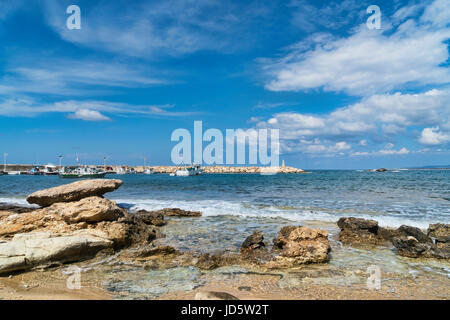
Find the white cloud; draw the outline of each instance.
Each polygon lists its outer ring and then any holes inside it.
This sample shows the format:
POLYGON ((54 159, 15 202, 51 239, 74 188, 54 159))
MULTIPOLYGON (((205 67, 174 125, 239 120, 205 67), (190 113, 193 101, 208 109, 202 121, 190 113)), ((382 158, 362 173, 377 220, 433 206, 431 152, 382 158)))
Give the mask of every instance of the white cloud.
POLYGON ((86 10, 82 7, 82 29, 75 32, 64 27, 66 16, 60 13, 65 12, 64 2, 49 0, 44 2, 47 22, 64 40, 83 46, 127 56, 150 58, 163 55, 176 56, 193 53, 202 50, 215 50, 221 52, 232 52, 237 46, 241 47, 249 44, 253 40, 246 27, 256 19, 266 14, 265 6, 269 5, 261 2, 237 3, 224 1, 198 0, 162 0, 142 1, 126 5, 121 1, 100 2, 93 6, 85 6, 86 10))
POLYGON ((447 0, 435 0, 431 5, 426 8, 424 13, 421 19, 422 21, 429 22, 436 26, 442 27, 450 25, 450 15, 449 4, 447 0))
POLYGON ((92 100, 86 101, 68 100, 55 102, 46 104, 32 99, 28 97, 21 98, 9 99, 0 101, 0 115, 7 116, 32 117, 45 113, 66 113, 71 118, 92 121, 108 120, 110 118, 104 115, 104 113, 113 115, 124 116, 134 116, 155 117, 159 118, 164 117, 185 117, 199 114, 198 112, 180 111, 170 111, 165 109, 174 107, 174 105, 168 105, 154 106, 148 105, 134 105, 125 103, 104 101, 96 101, 92 100))
POLYGON ((339 152, 334 144, 344 140, 364 147, 370 144, 373 148, 382 143, 385 145, 384 151, 377 151, 377 154, 406 154, 404 149, 395 150, 392 141, 401 137, 410 138, 414 135, 419 139, 417 132, 417 127, 432 128, 424 130, 420 142, 426 144, 436 144, 445 142, 447 136, 445 132, 436 132, 436 125, 450 131, 450 89, 440 90, 433 89, 423 93, 407 94, 397 93, 371 96, 363 99, 359 102, 333 111, 329 113, 314 116, 293 112, 287 112, 274 114, 266 121, 260 121, 255 125, 260 128, 268 127, 280 129, 280 136, 283 152, 339 152), (314 145, 307 148, 306 145, 314 145), (387 130, 388 126, 392 130, 387 130))
POLYGON ((55 95, 89 95, 103 93, 108 90, 120 88, 150 87, 156 85, 166 84, 168 82, 157 77, 151 77, 155 72, 146 67, 139 67, 131 64, 117 63, 112 61, 108 63, 90 60, 75 60, 51 58, 49 59, 22 57, 9 61, 6 71, 0 79, 0 94, 35 93, 41 94, 48 93, 55 95))
POLYGON ((280 59, 262 60, 264 70, 270 79, 266 82, 266 88, 273 91, 296 91, 321 88, 327 91, 343 91, 356 95, 368 95, 376 93, 383 93, 409 86, 417 87, 432 84, 441 84, 448 83, 450 78, 449 68, 441 65, 449 59, 448 44, 444 42, 450 38, 450 29, 445 27, 445 20, 450 10, 443 10, 443 1, 435 1, 432 6, 428 7, 420 22, 410 19, 398 26, 392 34, 388 29, 383 31, 369 30, 364 24, 353 34, 346 38, 334 38, 330 36, 314 35, 309 39, 292 46, 289 53, 280 59), (433 6, 437 8, 432 10, 433 6))
POLYGON ((68 117, 72 119, 77 119, 87 121, 107 121, 112 120, 106 116, 103 115, 99 112, 94 110, 84 109, 78 109, 74 114, 70 114, 68 117))
POLYGON ((337 140, 345 137, 362 140, 361 145, 367 144, 367 136, 376 137, 389 136, 385 126, 391 126, 398 129, 394 133, 403 132, 413 126, 433 126, 450 123, 450 90, 438 90, 434 89, 423 93, 409 94, 397 93, 371 96, 363 99, 359 102, 333 111, 327 114, 314 116, 293 112, 276 113, 267 121, 258 122, 259 127, 272 127, 279 128, 281 136, 285 139, 304 139, 314 137, 323 137, 328 139, 337 140))
POLYGON ((430 128, 425 128, 423 129, 420 137, 419 142, 426 145, 438 145, 450 142, 450 134, 448 133, 444 133, 439 130, 439 127, 432 127, 430 128))
POLYGON ((389 149, 387 150, 380 150, 379 153, 385 155, 402 155, 409 154, 409 150, 404 147, 398 150, 389 149))
POLYGON ((360 151, 352 152, 350 154, 350 156, 355 157, 374 156, 380 156, 399 155, 406 155, 410 153, 410 151, 406 148, 404 147, 398 150, 389 149, 385 149, 377 151, 367 152, 358 152, 360 151))
POLYGON ((390 150, 391 148, 392 150, 395 145, 391 143, 387 143, 389 144, 386 144, 385 149, 389 149, 390 150))

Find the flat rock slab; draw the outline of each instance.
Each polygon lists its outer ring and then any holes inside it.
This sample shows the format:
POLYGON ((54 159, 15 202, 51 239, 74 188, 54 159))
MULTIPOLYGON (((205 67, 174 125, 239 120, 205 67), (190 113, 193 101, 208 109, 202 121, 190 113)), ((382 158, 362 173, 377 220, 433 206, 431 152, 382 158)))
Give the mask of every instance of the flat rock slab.
POLYGON ((49 206, 55 203, 79 201, 84 198, 95 196, 102 197, 106 192, 111 192, 119 188, 123 182, 117 179, 92 179, 90 180, 86 180, 78 181, 73 183, 52 188, 38 191, 28 196, 27 199, 28 203, 32 204, 36 204, 43 207, 49 206))
POLYGON ((22 234, 16 234, 12 241, 0 243, 0 274, 26 270, 41 265, 52 263, 62 263, 79 261, 84 258, 92 256, 99 251, 112 246, 113 242, 105 238, 104 233, 93 230, 83 230, 69 235, 63 235, 41 232, 22 234))

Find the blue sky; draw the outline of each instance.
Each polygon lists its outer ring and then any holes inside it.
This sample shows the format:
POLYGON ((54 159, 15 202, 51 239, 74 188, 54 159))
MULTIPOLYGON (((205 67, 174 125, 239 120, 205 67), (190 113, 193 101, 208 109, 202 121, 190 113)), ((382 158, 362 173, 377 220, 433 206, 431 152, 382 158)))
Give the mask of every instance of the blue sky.
POLYGON ((447 0, 421 1, 390 0, 377 2, 360 0, 328 1, 313 0, 265 1, 186 0, 182 1, 90 1, 0 0, 0 153, 6 152, 10 163, 57 163, 57 156, 63 154, 65 163, 74 163, 76 152, 84 163, 101 163, 106 155, 109 163, 141 165, 145 156, 149 164, 170 164, 170 153, 175 143, 170 141, 172 131, 178 128, 193 129, 193 120, 202 120, 204 128, 232 129, 280 128, 281 157, 287 164, 309 169, 396 167, 450 164, 450 74, 449 67, 450 7, 447 0), (68 30, 66 8, 73 3, 81 8, 81 30, 68 30), (365 9, 374 3, 381 8, 381 30, 369 30, 365 24, 369 16, 365 9))

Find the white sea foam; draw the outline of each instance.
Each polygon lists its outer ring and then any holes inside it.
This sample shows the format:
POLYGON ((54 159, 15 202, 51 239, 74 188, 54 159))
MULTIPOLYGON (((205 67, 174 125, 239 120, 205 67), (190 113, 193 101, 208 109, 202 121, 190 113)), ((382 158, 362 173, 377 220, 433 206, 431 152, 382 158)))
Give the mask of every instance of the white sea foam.
MULTIPOLYGON (((136 199, 111 199, 119 203, 125 203, 130 205, 132 209, 141 210, 157 210, 165 208, 174 207, 192 211, 201 211, 204 217, 227 216, 233 216, 245 218, 278 218, 296 222, 311 220, 327 222, 336 222, 340 217, 349 216, 378 220, 380 226, 389 227, 398 227, 404 224, 417 227, 424 229, 428 228, 430 223, 450 223, 450 219, 433 217, 408 218, 404 216, 396 216, 392 214, 352 212, 346 209, 344 213, 337 210, 325 209, 317 209, 313 210, 293 207, 286 208, 274 206, 259 206, 244 202, 237 202, 221 200, 197 200, 193 201, 181 200, 136 199)), ((31 206, 27 203, 25 198, 13 198, 0 198, 0 203, 4 203, 25 206, 31 206)))
POLYGON ((365 212, 364 213, 352 212, 349 209, 344 212, 334 211, 329 209, 317 210, 312 210, 292 207, 286 208, 274 206, 265 206, 263 207, 244 202, 237 202, 221 200, 197 200, 193 201, 179 200, 131 199, 113 199, 114 201, 131 205, 133 210, 157 210, 165 208, 180 208, 186 210, 202 212, 204 217, 225 216, 229 216, 259 218, 279 218, 297 222, 312 220, 328 222, 336 222, 340 217, 349 216, 378 220, 380 226, 391 227, 398 227, 404 224, 421 228, 426 229, 430 223, 435 223, 440 222, 445 223, 449 223, 450 221, 436 220, 430 220, 425 217, 418 219, 379 213, 373 214, 365 212))
POLYGON ((31 206, 26 200, 25 198, 0 198, 0 203, 3 203, 15 205, 27 206, 31 206))

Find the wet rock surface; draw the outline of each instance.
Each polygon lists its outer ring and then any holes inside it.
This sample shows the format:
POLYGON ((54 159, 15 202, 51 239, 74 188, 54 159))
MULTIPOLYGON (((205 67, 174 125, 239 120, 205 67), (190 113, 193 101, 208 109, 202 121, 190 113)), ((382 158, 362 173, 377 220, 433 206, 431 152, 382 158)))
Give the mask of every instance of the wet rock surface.
POLYGON ((195 211, 189 211, 178 208, 166 208, 161 210, 153 211, 153 212, 157 214, 160 214, 164 216, 175 217, 198 217, 202 216, 201 212, 195 211))
POLYGON ((392 243, 397 249, 399 255, 412 258, 418 258, 422 257, 427 258, 446 259, 450 259, 450 235, 449 233, 450 229, 448 224, 430 224, 426 235, 421 229, 406 226, 402 226, 398 229, 404 233, 400 236, 392 239, 392 243))
POLYGON ((36 208, 22 206, 0 203, 0 212, 3 211, 9 212, 12 213, 19 214, 33 211, 36 208))
POLYGON ((431 238, 434 238, 436 242, 446 243, 450 243, 450 224, 430 224, 428 229, 427 236, 431 238))
POLYGON ((277 248, 282 250, 280 256, 275 256, 273 260, 267 263, 267 268, 289 268, 311 263, 323 263, 329 261, 329 253, 331 249, 330 243, 328 239, 328 232, 320 229, 313 229, 306 227, 290 227, 288 228, 282 229, 278 235, 277 239, 282 239, 284 244, 280 247, 280 241, 276 241, 277 245, 277 248))
POLYGON ((195 294, 195 300, 239 300, 238 298, 232 295, 225 292, 206 291, 202 291, 195 294))
POLYGON ((368 244, 377 245, 385 243, 392 237, 391 233, 388 229, 380 228, 377 221, 358 218, 349 217, 347 218, 340 218, 337 223, 341 230, 338 238, 340 242, 347 244, 368 244))

